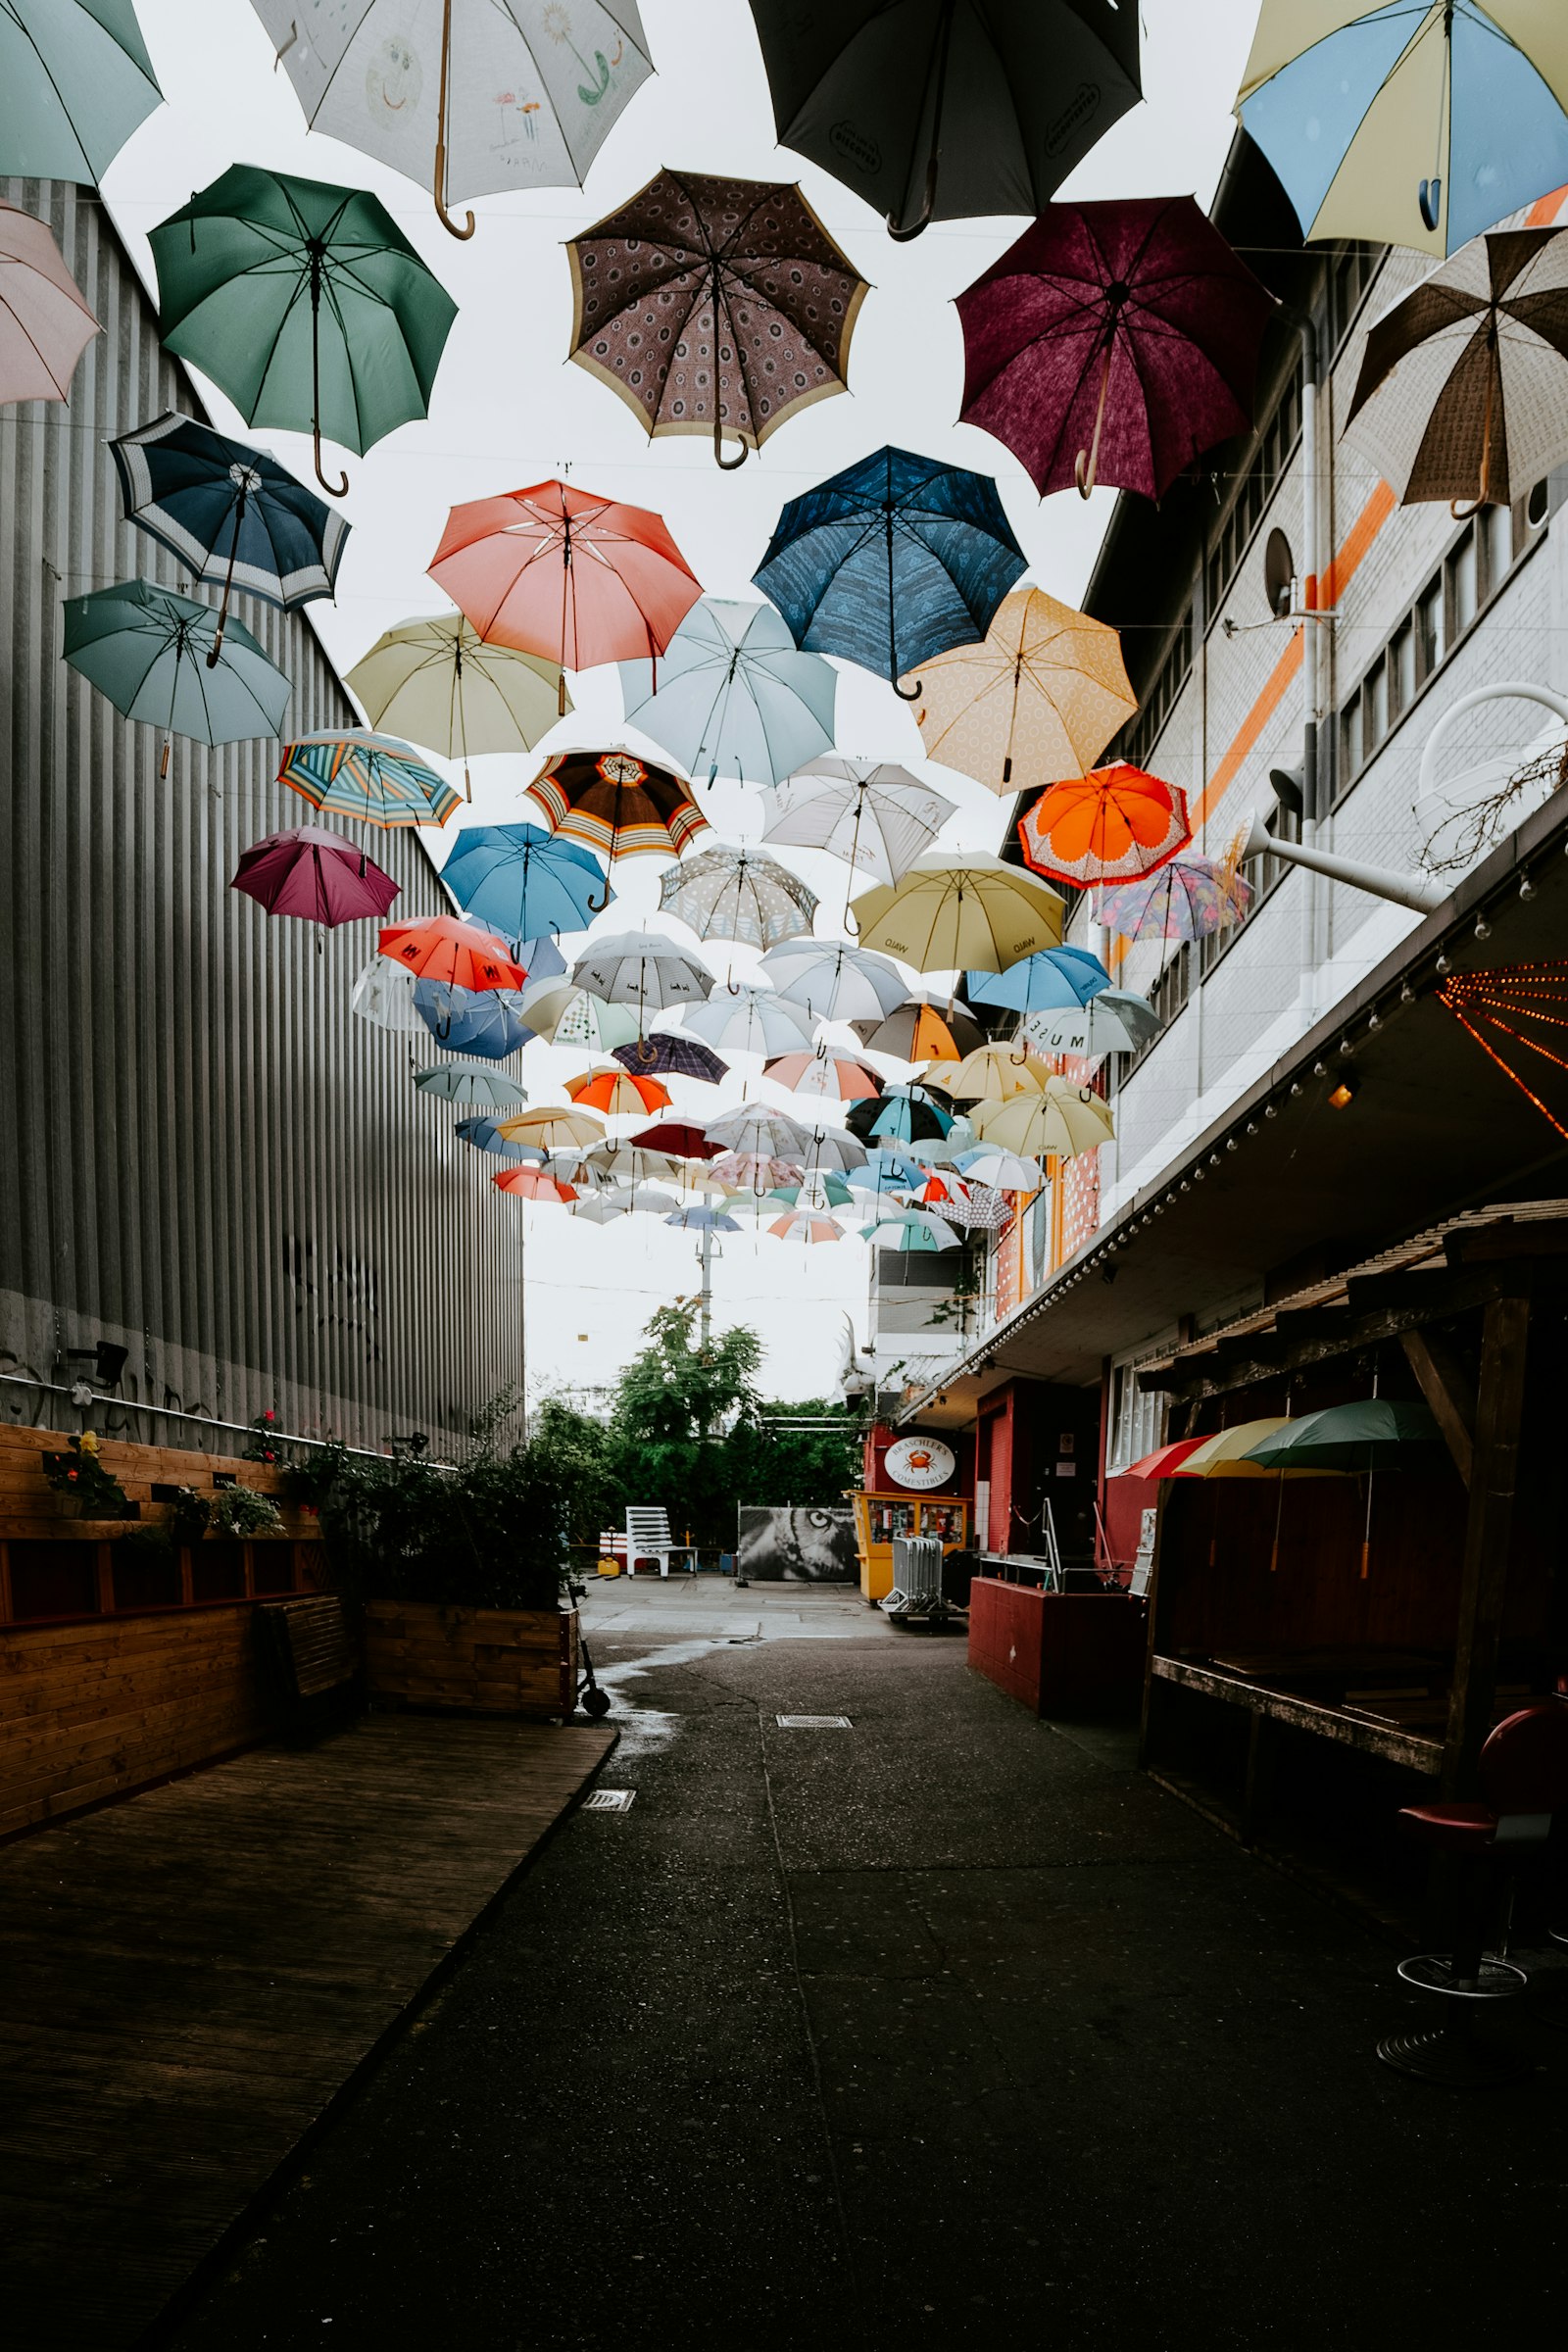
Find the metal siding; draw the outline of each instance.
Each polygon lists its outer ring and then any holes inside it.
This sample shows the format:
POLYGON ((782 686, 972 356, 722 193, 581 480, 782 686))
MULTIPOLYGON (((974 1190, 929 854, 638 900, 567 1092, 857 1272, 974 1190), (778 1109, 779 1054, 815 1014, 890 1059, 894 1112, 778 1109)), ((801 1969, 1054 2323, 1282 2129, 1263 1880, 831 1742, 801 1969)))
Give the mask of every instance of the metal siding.
MULTIPOLYGON (((201 414, 189 381, 161 349, 148 298, 93 193, 50 182, 0 179, 0 195, 49 220, 105 331, 85 351, 68 403, 0 407, 0 1370, 58 1380, 61 1349, 106 1338, 129 1347, 122 1396, 243 1422, 273 1406, 285 1427, 368 1445, 416 1425, 449 1441, 521 1365, 521 1215, 490 1188, 488 1161, 458 1145, 410 1083, 411 1041, 354 1019, 349 992, 374 938, 368 923, 330 934, 269 917, 226 884, 246 844, 311 812, 274 780, 278 747, 264 739, 213 751, 176 738, 167 780, 157 731, 128 724, 60 659, 61 599, 136 573, 189 591, 176 561, 122 520, 108 438, 171 407, 201 414)), ((357 722, 309 620, 237 597, 235 612, 294 681, 291 731, 357 722)), ((372 855, 402 884, 399 918, 445 909, 434 868, 411 834, 363 829, 372 855)), ((58 1417, 15 1388, 0 1393, 10 1418, 58 1417)), ((169 1435, 148 1416, 136 1435, 169 1435)), ((440 1057, 416 1038, 415 1061, 440 1057)))

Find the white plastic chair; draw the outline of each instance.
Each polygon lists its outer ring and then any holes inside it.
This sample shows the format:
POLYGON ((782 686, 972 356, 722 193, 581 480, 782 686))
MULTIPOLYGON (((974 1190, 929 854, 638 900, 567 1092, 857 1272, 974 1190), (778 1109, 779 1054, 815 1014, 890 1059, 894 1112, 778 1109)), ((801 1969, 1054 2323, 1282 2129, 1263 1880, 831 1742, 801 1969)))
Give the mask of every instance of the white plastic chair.
POLYGON ((626 1565, 628 1574, 636 1575, 640 1560, 658 1559, 660 1577, 666 1579, 670 1575, 670 1558, 684 1559, 688 1564, 687 1573, 696 1574, 697 1554, 695 1547, 676 1546, 673 1543, 666 1509, 653 1506, 628 1506, 626 1518, 626 1565))

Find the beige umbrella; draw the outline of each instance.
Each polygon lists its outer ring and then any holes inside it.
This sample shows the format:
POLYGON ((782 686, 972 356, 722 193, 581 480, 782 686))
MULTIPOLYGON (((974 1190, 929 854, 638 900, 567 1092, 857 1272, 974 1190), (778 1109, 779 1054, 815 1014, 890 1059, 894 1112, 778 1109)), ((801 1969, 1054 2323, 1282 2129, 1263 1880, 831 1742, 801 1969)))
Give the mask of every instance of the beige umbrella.
POLYGON ((854 899, 852 910, 859 926, 859 948, 888 955, 919 970, 999 971, 1061 942, 1064 907, 1060 896, 1029 871, 983 853, 951 851, 928 854, 891 887, 875 888, 854 899))
POLYGON ((469 757, 529 752, 570 705, 558 662, 485 641, 460 612, 408 619, 382 635, 347 675, 345 681, 366 710, 371 726, 394 733, 445 759, 464 761, 466 778, 469 757))
POLYGON ((1117 630, 1081 613, 1036 587, 1024 587, 1004 598, 983 642, 956 648, 921 664, 923 696, 915 711, 927 756, 966 773, 998 794, 1084 774, 1138 707, 1125 672, 1117 630))
POLYGON ((560 1151, 577 1147, 586 1148, 602 1141, 607 1133, 603 1120, 583 1111, 564 1107, 541 1107, 496 1122, 497 1132, 513 1142, 537 1146, 548 1151, 560 1151))
POLYGON ((976 1132, 987 1146, 1033 1158, 1070 1158, 1114 1139, 1114 1124, 1109 1105, 1092 1090, 1053 1076, 1040 1091, 1016 1095, 1005 1101, 991 1100, 977 1104, 970 1117, 976 1132))
POLYGON ((926 1074, 957 1101, 1006 1101, 1019 1094, 1041 1094, 1054 1073, 1046 1057, 1033 1048, 999 1044, 976 1049, 937 1079, 933 1071, 926 1074))

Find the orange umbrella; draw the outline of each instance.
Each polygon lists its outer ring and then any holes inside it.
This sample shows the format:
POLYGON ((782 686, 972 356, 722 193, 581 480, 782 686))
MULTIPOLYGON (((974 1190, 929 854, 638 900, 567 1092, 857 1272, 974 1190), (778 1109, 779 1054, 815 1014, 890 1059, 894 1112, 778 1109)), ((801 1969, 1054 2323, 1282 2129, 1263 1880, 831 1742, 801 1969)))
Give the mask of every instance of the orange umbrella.
POLYGON ((1099 882, 1122 882, 1152 872, 1176 855, 1193 837, 1184 791, 1124 762, 1049 786, 1018 824, 1025 862, 1036 871, 1080 887, 1099 882))
POLYGON ((533 1164, 520 1164, 501 1170, 491 1179, 499 1190, 529 1200, 555 1203, 573 1202, 579 1197, 575 1188, 562 1180, 551 1177, 546 1171, 533 1164))
POLYGON ((565 1081, 564 1089, 574 1102, 607 1115, 651 1113, 669 1105, 673 1098, 659 1080, 632 1075, 620 1067, 591 1069, 565 1081))
POLYGON ((450 983, 474 991, 522 988, 527 972, 511 959, 503 943, 481 927, 447 917, 439 917, 416 923, 384 927, 377 936, 379 952, 419 977, 450 983))
MULTIPOLYGON (((580 669, 621 661, 652 661, 657 684, 657 659, 703 591, 659 514, 552 480, 453 508, 429 570, 484 640, 580 669)), ((563 679, 559 710, 567 710, 563 679)))

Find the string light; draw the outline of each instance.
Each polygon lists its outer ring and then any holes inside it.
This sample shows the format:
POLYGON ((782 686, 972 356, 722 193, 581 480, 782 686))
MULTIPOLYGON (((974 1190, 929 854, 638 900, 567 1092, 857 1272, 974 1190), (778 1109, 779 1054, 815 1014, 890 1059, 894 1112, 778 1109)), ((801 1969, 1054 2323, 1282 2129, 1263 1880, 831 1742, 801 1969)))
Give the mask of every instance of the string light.
POLYGON ((1558 961, 1450 978, 1439 992, 1439 999, 1488 1055, 1507 1075, 1557 1133, 1568 1139, 1568 1126, 1562 1122, 1477 1025, 1481 1022, 1567 1072, 1568 1058, 1514 1024, 1521 1019, 1557 1029, 1568 1029, 1568 1012, 1549 1012, 1543 1008, 1546 1003, 1568 1007, 1568 962, 1558 961))

